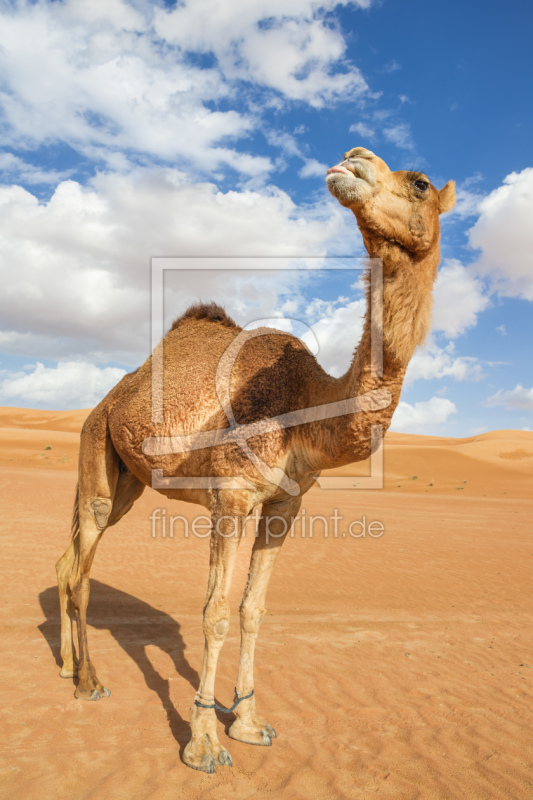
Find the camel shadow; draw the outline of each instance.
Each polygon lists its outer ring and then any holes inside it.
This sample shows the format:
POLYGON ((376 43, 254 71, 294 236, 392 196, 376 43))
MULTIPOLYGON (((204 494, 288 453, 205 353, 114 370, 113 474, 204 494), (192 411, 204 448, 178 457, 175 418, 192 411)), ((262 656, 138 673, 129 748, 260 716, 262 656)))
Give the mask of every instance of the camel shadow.
MULTIPOLYGON (((180 624, 170 616, 136 597, 96 580, 92 579, 89 617, 88 622, 90 626, 108 630, 120 646, 135 662, 143 674, 147 687, 158 695, 165 711, 170 729, 182 752, 190 737, 189 722, 182 718, 170 700, 169 681, 161 677, 148 658, 146 648, 148 644, 158 647, 172 659, 177 673, 189 682, 196 692, 199 684, 199 674, 190 665, 185 655, 186 646, 180 631, 180 624)), ((59 667, 61 666, 60 649, 60 613, 57 587, 53 586, 40 593, 39 600, 46 619, 38 628, 46 640, 59 667)))

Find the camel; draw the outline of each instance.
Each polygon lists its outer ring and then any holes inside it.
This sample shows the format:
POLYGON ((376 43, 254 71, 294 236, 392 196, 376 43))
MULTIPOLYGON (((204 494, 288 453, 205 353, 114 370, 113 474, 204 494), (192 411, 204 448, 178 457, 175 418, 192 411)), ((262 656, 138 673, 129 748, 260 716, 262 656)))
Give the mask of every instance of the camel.
POLYGON ((178 487, 162 482, 159 491, 167 497, 201 504, 211 512, 210 567, 203 621, 205 643, 201 676, 191 715, 191 737, 182 754, 186 765, 210 774, 220 765, 232 766, 231 756, 218 739, 215 694, 217 661, 228 630, 230 584, 245 521, 261 503, 262 512, 253 547, 248 578, 240 606, 241 645, 230 738, 255 745, 271 746, 276 731, 257 715, 253 674, 255 645, 265 608, 267 586, 282 544, 307 492, 322 470, 367 459, 373 449, 372 426, 379 425, 386 431, 397 405, 407 364, 430 327, 433 286, 439 262, 439 216, 455 204, 455 184, 451 180, 439 192, 422 172, 391 171, 385 162, 363 146, 347 151, 342 162, 327 171, 327 188, 340 203, 354 213, 368 254, 383 261, 383 347, 381 375, 372 368, 371 287, 367 287, 367 307, 362 336, 347 373, 337 379, 326 373, 299 338, 267 328, 243 338, 243 330, 217 304, 195 304, 177 320, 149 359, 138 370, 125 376, 88 417, 82 430, 71 544, 57 565, 61 613, 61 677, 79 677, 75 697, 94 701, 111 693, 98 679, 88 651, 86 624, 90 570, 98 543, 105 530, 119 521, 151 483, 154 472, 184 479, 178 487), (312 413, 300 419, 301 424, 263 426, 266 421, 325 406, 338 402, 343 413, 325 419, 312 413), (156 354, 163 364, 163 403, 159 420, 152 418, 152 360, 156 354), (239 336, 239 350, 228 362, 226 375, 233 420, 215 385, 218 367, 239 336), (214 430, 218 439, 202 447, 180 447, 179 441, 214 430), (245 443, 233 435, 240 425, 251 426, 245 443), (77 622, 78 654, 73 643, 73 620, 77 622), (350 404, 354 398, 368 398, 358 408, 350 404))

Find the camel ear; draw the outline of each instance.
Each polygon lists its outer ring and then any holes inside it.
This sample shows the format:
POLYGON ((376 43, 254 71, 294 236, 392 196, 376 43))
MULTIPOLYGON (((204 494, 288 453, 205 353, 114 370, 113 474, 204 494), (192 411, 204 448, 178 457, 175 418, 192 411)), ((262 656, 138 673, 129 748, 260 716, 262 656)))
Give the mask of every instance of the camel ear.
POLYGON ((456 200, 455 181, 450 181, 438 192, 439 198, 439 213, 445 213, 449 211, 454 207, 456 200))

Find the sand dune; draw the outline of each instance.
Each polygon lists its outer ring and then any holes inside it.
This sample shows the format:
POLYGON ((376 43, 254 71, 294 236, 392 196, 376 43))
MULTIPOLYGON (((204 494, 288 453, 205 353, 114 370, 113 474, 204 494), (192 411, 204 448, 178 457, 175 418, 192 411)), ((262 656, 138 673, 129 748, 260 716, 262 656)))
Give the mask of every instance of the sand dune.
POLYGON ((82 409, 70 411, 47 411, 9 407, 0 407, 0 428, 10 428, 40 430, 58 431, 79 433, 83 424, 91 409, 82 409))
MULTIPOLYGON (((386 433, 384 454, 385 490, 396 493, 463 494, 471 496, 533 498, 533 432, 510 430, 491 432, 463 439, 391 433, 386 433)), ((19 466, 30 466, 70 470, 76 467, 79 448, 79 433, 90 409, 59 412, 0 407, 0 464, 19 466)), ((352 486, 356 486, 360 477, 369 475, 369 461, 325 472, 324 476, 354 476, 352 486)))
POLYGON ((15 466, 27 466, 69 470, 77 469, 77 458, 79 450, 79 434, 90 409, 70 411, 42 411, 9 407, 0 407, 0 465, 15 466))
MULTIPOLYGON (((59 614, 53 563, 67 546, 79 435, 87 411, 57 412, 0 409, 0 512, 2 516, 0 700, 3 745, 0 751, 0 798, 8 800, 147 800, 261 798, 313 799, 385 797, 394 800, 492 800, 533 798, 533 580, 532 499, 533 433, 503 430, 463 440, 388 434, 385 452, 386 485, 384 491, 311 490, 304 501, 307 516, 342 514, 337 536, 325 536, 320 523, 303 538, 299 526, 285 544, 272 581, 257 650, 256 689, 258 710, 279 732, 271 748, 251 747, 231 740, 224 734, 233 715, 220 715, 219 735, 235 762, 210 777, 184 767, 179 756, 188 737, 188 719, 201 664, 203 646, 201 616, 207 577, 208 541, 176 531, 173 538, 152 535, 150 513, 157 507, 191 518, 204 509, 168 501, 148 488, 133 510, 101 539, 93 568, 89 623, 91 653, 100 678, 111 688, 113 696, 93 704, 73 699, 73 682, 58 678, 59 614), (349 536, 349 524, 363 518, 380 521, 386 530, 380 538, 349 536)), ((217 700, 228 705, 231 700, 238 658, 238 605, 254 535, 248 534, 241 546, 231 596, 232 622, 218 671, 217 700)), ((363 476, 368 464, 341 474, 363 476)))
MULTIPOLYGON (((500 430, 462 439, 390 433, 385 435, 384 460, 385 481, 383 486, 387 491, 405 493, 454 494, 461 493, 470 496, 533 498, 533 432, 510 430, 500 430)), ((369 474, 369 462, 361 462, 326 474, 355 476, 354 485, 358 477, 369 474)))

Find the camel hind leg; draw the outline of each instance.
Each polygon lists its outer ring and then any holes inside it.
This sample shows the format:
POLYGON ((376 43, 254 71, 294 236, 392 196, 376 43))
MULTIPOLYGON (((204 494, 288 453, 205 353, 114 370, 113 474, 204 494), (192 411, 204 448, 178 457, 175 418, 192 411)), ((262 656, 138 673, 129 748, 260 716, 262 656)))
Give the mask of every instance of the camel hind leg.
POLYGON ((98 679, 89 656, 87 637, 87 609, 90 588, 89 576, 97 545, 104 531, 127 511, 142 491, 142 486, 127 470, 121 482, 120 459, 112 444, 107 425, 107 410, 99 406, 89 417, 84 426, 81 438, 79 469, 79 479, 73 524, 73 541, 57 566, 62 618, 62 635, 63 675, 76 674, 76 659, 72 639, 72 619, 75 614, 78 636, 78 659, 77 672, 79 681, 75 694, 78 698, 95 700, 111 694, 98 679))
POLYGON ((67 589, 76 618, 78 638, 78 685, 75 692, 77 698, 96 700, 111 693, 99 681, 90 659, 87 638, 87 608, 90 589, 89 576, 97 545, 108 524, 119 475, 119 459, 109 437, 106 408, 97 407, 88 418, 82 431, 80 447, 78 495, 77 501, 78 513, 78 533, 73 566, 68 582, 67 589))
POLYGON ((76 677, 78 673, 78 661, 74 646, 72 622, 75 616, 68 586, 68 582, 72 571, 76 555, 78 541, 77 518, 77 489, 74 513, 75 520, 73 524, 73 539, 66 551, 56 564, 60 604, 61 622, 61 650, 62 666, 59 675, 64 678, 76 677))
POLYGON ((78 676, 79 682, 75 692, 77 698, 96 700, 103 696, 109 696, 110 692, 99 681, 89 655, 87 636, 87 608, 90 590, 89 575, 98 542, 106 528, 112 505, 112 498, 103 496, 104 492, 98 490, 98 495, 93 501, 80 487, 79 510, 80 522, 79 539, 75 554, 73 568, 69 578, 67 590, 76 618, 78 637, 78 676))
MULTIPOLYGON (((61 620, 61 649, 62 667, 59 675, 64 678, 78 677, 78 660, 74 644, 73 631, 73 622, 76 616, 70 592, 69 581, 76 558, 79 542, 79 489, 77 486, 73 513, 72 530, 72 541, 64 554, 56 564, 60 604, 61 620)), ((121 469, 119 474, 108 525, 113 525, 121 519, 131 508, 135 500, 139 498, 145 486, 126 469, 121 469)))

